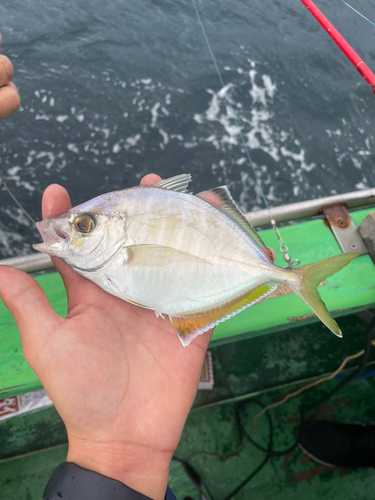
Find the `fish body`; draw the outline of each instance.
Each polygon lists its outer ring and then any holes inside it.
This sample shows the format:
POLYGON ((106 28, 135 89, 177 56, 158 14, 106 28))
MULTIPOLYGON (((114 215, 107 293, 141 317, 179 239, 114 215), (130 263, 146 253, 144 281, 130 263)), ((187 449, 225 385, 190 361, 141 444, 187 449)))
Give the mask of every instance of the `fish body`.
POLYGON ((335 334, 342 334, 322 302, 316 288, 321 281, 349 263, 357 254, 343 254, 324 261, 297 269, 283 269, 273 264, 261 239, 239 210, 225 186, 196 195, 185 192, 191 176, 183 174, 151 186, 140 186, 106 194, 73 208, 61 216, 43 220, 36 225, 45 242, 33 246, 38 250, 59 258, 64 261, 79 273, 92 281, 111 294, 139 306, 154 310, 158 317, 168 315, 183 345, 187 345, 198 335, 253 304, 273 291, 279 283, 287 284, 306 301, 335 334), (316 266, 313 274, 319 279, 317 283, 310 277, 312 266, 316 266))

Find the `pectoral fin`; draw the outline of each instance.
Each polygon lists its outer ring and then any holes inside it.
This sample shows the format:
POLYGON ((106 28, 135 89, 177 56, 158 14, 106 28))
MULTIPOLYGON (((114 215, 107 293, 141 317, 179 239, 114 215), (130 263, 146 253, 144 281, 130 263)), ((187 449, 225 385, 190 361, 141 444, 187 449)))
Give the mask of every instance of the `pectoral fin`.
POLYGON ((134 245, 126 247, 128 252, 128 259, 127 263, 130 265, 144 266, 151 267, 180 263, 184 265, 195 263, 202 263, 211 265, 209 261, 188 253, 169 247, 150 244, 143 244, 139 245, 134 245))
POLYGON ((170 320, 175 329, 178 336, 181 342, 184 347, 188 346, 197 336, 205 332, 248 307, 254 304, 269 294, 276 289, 277 285, 269 284, 265 284, 257 288, 249 290, 240 296, 236 297, 232 300, 218 305, 214 308, 203 311, 196 311, 191 313, 187 316, 181 317, 174 317, 170 316, 170 320))

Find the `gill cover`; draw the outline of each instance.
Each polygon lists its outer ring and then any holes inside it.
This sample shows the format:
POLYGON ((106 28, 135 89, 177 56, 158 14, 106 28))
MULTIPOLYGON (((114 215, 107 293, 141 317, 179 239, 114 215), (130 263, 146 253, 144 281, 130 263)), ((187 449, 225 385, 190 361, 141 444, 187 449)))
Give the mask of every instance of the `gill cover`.
POLYGON ((113 207, 107 201, 96 199, 72 209, 58 217, 51 217, 37 223, 37 228, 43 239, 43 243, 32 245, 35 249, 60 259, 76 270, 86 272, 91 272, 102 268, 109 264, 118 254, 122 250, 125 239, 125 215, 113 211, 113 207))

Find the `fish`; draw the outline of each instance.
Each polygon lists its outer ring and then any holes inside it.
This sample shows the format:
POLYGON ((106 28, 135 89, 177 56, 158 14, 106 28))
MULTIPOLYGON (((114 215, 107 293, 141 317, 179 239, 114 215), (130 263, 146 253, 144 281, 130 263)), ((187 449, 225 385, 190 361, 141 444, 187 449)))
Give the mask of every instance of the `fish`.
POLYGON ((256 231, 238 207, 225 185, 195 195, 187 191, 191 178, 191 174, 182 174, 148 186, 138 186, 104 194, 71 209, 59 216, 47 218, 35 224, 44 242, 33 245, 34 249, 64 261, 79 274, 95 283, 107 292, 137 306, 154 310, 157 317, 169 318, 183 346, 188 346, 196 337, 261 300, 275 290, 280 283, 284 283, 303 299, 323 323, 337 336, 342 336, 341 330, 328 311, 316 288, 321 282, 350 263, 358 254, 354 252, 337 255, 321 261, 294 268, 281 268, 273 263, 268 249, 256 231))

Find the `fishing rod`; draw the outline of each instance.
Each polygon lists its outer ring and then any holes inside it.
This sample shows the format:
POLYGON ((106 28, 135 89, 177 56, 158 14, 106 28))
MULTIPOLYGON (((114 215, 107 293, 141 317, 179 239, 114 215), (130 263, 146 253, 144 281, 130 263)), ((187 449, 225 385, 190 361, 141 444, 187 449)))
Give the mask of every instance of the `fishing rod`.
POLYGON ((358 55, 355 51, 324 15, 315 5, 312 0, 300 0, 310 12, 317 20, 329 35, 335 42, 361 75, 372 88, 375 94, 375 75, 358 55))

